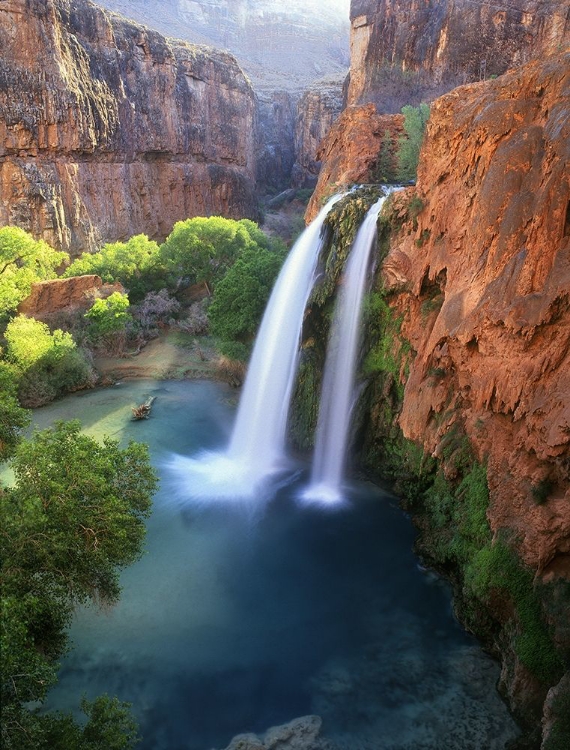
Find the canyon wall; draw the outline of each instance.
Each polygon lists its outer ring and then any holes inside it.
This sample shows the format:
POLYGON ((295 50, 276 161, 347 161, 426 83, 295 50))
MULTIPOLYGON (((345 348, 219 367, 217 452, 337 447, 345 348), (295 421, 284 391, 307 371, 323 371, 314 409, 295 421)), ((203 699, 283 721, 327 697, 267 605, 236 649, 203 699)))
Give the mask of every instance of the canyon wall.
POLYGON ((415 200, 416 215, 404 223, 383 264, 383 280, 403 315, 402 335, 411 343, 414 354, 407 379, 399 422, 405 435, 441 455, 441 441, 453 423, 460 420, 479 457, 488 461, 491 502, 489 518, 493 532, 505 527, 515 531, 523 560, 544 575, 570 575, 570 122, 568 106, 570 90, 570 56, 569 52, 530 64, 490 82, 460 88, 434 102, 415 188, 409 188, 397 199, 403 206, 415 200), (532 490, 542 485, 550 490, 538 504, 532 490))
POLYGON ((231 217, 256 217, 254 135, 256 127, 255 96, 232 55, 174 41, 148 29, 112 16, 86 0, 0 0, 0 224, 15 224, 74 254, 97 247, 102 241, 124 239, 140 231, 160 240, 168 234, 174 222, 192 215, 222 214, 231 217))
POLYGON ((158 30, 165 35, 228 50, 235 56, 259 92, 286 91, 301 92, 315 79, 328 74, 346 74, 349 62, 349 0, 329 0, 325 3, 314 0, 290 0, 287 4, 277 0, 162 0, 158 3, 145 0, 100 0, 101 5, 158 30))
POLYGON ((313 83, 305 92, 298 103, 295 123, 294 142, 295 162, 292 169, 291 182, 293 187, 304 188, 315 187, 319 174, 321 163, 317 154, 320 144, 340 114, 343 105, 341 80, 329 79, 313 83))
POLYGON ((566 0, 510 0, 506 5, 485 0, 478 2, 469 0, 351 0, 351 66, 348 105, 356 105, 373 102, 381 112, 398 112, 404 104, 416 105, 421 101, 428 101, 459 85, 502 74, 509 68, 522 64, 539 55, 557 51, 565 40, 570 42, 570 8, 566 0))

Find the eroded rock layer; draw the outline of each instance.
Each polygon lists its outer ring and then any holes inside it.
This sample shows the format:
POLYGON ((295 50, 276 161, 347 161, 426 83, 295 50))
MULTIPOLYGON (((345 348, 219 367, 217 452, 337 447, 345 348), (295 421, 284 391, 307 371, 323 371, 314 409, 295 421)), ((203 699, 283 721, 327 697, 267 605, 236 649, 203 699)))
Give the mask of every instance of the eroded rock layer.
POLYGON ((351 75, 347 104, 352 105, 374 102, 382 112, 398 112, 403 105, 427 101, 459 85, 502 74, 509 68, 528 62, 532 57, 557 51, 563 41, 570 42, 570 8, 566 0, 512 0, 503 4, 485 0, 376 0, 351 0, 351 75))
POLYGON ((337 80, 317 81, 305 91, 298 104, 295 128, 295 151, 296 159, 292 172, 292 187, 315 187, 318 178, 321 164, 317 155, 320 145, 342 110, 342 80, 337 80))
POLYGON ((402 333, 412 344, 414 355, 406 385, 400 424, 406 436, 420 442, 436 455, 441 452, 441 441, 453 423, 460 422, 481 459, 487 459, 491 501, 489 518, 493 532, 506 528, 515 533, 523 560, 544 575, 570 574, 570 121, 567 110, 570 92, 570 51, 531 63, 494 81, 460 88, 434 102, 415 188, 410 188, 397 199, 409 207, 414 200, 416 217, 404 224, 383 265, 385 287, 398 294, 397 305, 404 317, 402 333))
POLYGON ((251 87, 231 55, 166 39, 159 34, 105 12, 86 0, 0 0, 0 224, 16 224, 73 253, 93 249, 103 240, 122 239, 141 231, 156 239, 165 237, 175 221, 193 215, 222 214, 231 217, 255 217, 254 178, 255 99, 251 87))
POLYGON ((373 104, 346 108, 330 129, 318 148, 316 157, 322 164, 319 174, 317 185, 307 208, 306 217, 307 222, 311 221, 317 214, 324 200, 333 194, 342 191, 356 183, 378 182, 376 170, 383 139, 386 133, 390 134, 391 141, 394 145, 402 134, 403 115, 378 115, 373 104))

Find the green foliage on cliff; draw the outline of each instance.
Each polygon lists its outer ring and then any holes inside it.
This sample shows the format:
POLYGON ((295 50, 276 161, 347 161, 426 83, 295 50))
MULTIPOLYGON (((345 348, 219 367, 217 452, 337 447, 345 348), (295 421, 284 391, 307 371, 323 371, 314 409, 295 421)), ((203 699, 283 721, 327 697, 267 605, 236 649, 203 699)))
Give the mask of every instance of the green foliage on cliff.
POLYGON ((81 257, 72 262, 64 272, 63 277, 79 276, 93 274, 100 276, 105 283, 120 282, 129 291, 130 297, 134 302, 143 298, 146 292, 159 289, 163 281, 164 273, 159 264, 159 247, 157 243, 150 240, 144 233, 132 237, 126 243, 118 242, 105 244, 97 253, 83 253, 81 257))
POLYGON ((491 595, 497 591, 507 592, 515 608, 517 621, 516 632, 513 643, 515 651, 523 664, 539 679, 545 684, 549 684, 562 674, 562 662, 555 648, 543 617, 540 599, 535 588, 533 572, 524 566, 510 547, 502 539, 493 542, 489 541, 474 552, 465 569, 465 588, 484 603, 489 605, 491 595))
POLYGON ((403 399, 403 385, 401 381, 401 374, 404 355, 409 351, 409 347, 401 335, 402 317, 396 317, 387 302, 385 296, 382 292, 372 292, 366 298, 364 308, 365 319, 368 323, 368 341, 372 344, 365 358, 363 365, 363 373, 368 376, 381 373, 392 375, 399 397, 403 399))
POLYGON ((28 296, 34 282, 57 277, 56 270, 68 257, 66 253, 56 251, 43 241, 37 241, 29 234, 23 230, 16 227, 1 227, 0 232, 0 322, 6 319, 9 314, 15 311, 19 303, 28 296))
POLYGON ((331 234, 330 239, 326 244, 323 274, 314 287, 309 302, 322 307, 334 293, 337 282, 341 274, 357 232, 367 212, 383 193, 376 187, 365 187, 352 192, 337 202, 330 211, 325 221, 325 226, 331 234))
POLYGON ((402 181, 410 180, 416 177, 420 151, 430 111, 428 104, 423 103, 416 107, 407 105, 402 108, 402 113, 404 116, 404 129, 407 135, 399 140, 398 156, 398 179, 402 181))
POLYGON ((87 385, 92 379, 92 370, 84 355, 77 347, 70 333, 57 329, 52 332, 46 324, 20 314, 9 322, 4 335, 7 343, 6 352, 6 359, 11 364, 18 383, 18 393, 21 403, 27 406, 38 406, 44 404, 65 393, 87 385))
POLYGON ((90 719, 84 728, 75 725, 70 717, 38 714, 29 704, 43 701, 49 688, 57 679, 58 660, 67 648, 66 628, 77 603, 89 601, 115 603, 119 595, 119 570, 140 557, 145 531, 144 520, 150 512, 151 496, 157 486, 146 447, 132 443, 122 450, 116 441, 107 439, 101 444, 80 433, 78 423, 74 422, 36 433, 17 447, 12 462, 16 483, 13 487, 0 488, 0 508, 4 525, 0 543, 2 562, 2 747, 12 750, 63 748, 131 748, 135 740, 134 726, 123 705, 104 697, 82 707, 90 719))

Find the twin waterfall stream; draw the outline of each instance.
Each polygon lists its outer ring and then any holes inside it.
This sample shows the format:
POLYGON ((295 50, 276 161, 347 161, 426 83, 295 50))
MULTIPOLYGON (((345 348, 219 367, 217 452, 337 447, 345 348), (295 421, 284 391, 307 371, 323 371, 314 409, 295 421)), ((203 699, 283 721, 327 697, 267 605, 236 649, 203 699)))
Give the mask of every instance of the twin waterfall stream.
MULTIPOLYGON (((228 449, 222 453, 206 452, 190 458, 175 455, 169 465, 182 499, 187 495, 200 499, 249 499, 257 496, 287 468, 286 433, 288 414, 299 361, 299 345, 306 306, 316 279, 316 268, 323 245, 323 225, 330 210, 344 195, 338 195, 329 200, 293 246, 277 280, 265 312, 256 340, 228 449)), ((375 240, 377 219, 386 197, 381 197, 369 210, 355 238, 344 273, 342 285, 335 308, 324 373, 313 467, 309 486, 302 494, 302 499, 312 502, 332 503, 342 500, 344 471, 352 408, 362 302, 371 250, 375 240)))

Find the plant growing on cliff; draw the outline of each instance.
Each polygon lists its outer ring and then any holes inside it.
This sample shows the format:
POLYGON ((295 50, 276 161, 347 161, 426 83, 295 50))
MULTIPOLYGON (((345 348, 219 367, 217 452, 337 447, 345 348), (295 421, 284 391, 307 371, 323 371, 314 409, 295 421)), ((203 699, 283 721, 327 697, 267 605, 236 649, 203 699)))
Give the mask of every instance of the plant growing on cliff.
POLYGON ((66 253, 56 251, 43 241, 37 241, 28 233, 18 227, 1 227, 0 232, 0 321, 6 320, 9 314, 15 311, 19 303, 28 296, 34 282, 57 277, 56 270, 68 257, 66 253))
POLYGON ((70 716, 38 714, 29 704, 44 701, 47 691, 57 680, 58 660, 67 649, 67 629, 76 603, 90 601, 112 604, 119 598, 119 570, 140 557, 145 531, 144 520, 148 515, 156 481, 146 447, 132 443, 122 450, 117 442, 106 438, 102 445, 80 433, 79 423, 61 423, 22 442, 15 452, 12 462, 16 485, 0 490, 0 506, 3 522, 0 544, 2 563, 2 747, 12 750, 46 750, 57 747, 81 750, 88 748, 132 748, 136 735, 125 705, 104 696, 81 706, 89 719, 84 728, 76 725, 70 716))
POLYGON ((416 107, 407 105, 402 108, 402 113, 404 116, 404 128, 406 135, 401 137, 399 141, 398 158, 398 180, 405 181, 415 179, 417 172, 420 151, 430 111, 428 104, 423 103, 416 107))
POLYGON ((390 130, 386 129, 382 138, 381 144, 375 166, 372 172, 372 178, 375 182, 386 183, 392 183, 398 180, 397 168, 399 141, 395 140, 390 130))

